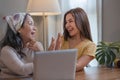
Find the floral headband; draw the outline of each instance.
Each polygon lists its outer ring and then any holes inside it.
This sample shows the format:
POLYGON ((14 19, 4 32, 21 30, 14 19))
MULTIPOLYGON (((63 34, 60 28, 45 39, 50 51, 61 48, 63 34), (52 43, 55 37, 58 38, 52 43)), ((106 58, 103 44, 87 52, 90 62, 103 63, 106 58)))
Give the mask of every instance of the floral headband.
POLYGON ((7 16, 4 17, 4 18, 7 22, 10 27, 13 31, 14 33, 18 33, 17 32, 21 27, 23 23, 26 13, 15 13, 15 14, 7 16))

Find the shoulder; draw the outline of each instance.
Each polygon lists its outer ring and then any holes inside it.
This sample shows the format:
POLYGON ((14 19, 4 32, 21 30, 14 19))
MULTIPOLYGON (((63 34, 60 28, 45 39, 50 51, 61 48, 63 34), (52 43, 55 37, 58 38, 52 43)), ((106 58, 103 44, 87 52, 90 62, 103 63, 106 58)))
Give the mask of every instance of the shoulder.
POLYGON ((89 50, 94 50, 95 52, 96 48, 96 44, 93 42, 89 40, 85 40, 85 46, 86 44, 85 48, 87 48, 89 50))
POLYGON ((1 50, 1 52, 12 51, 17 51, 15 49, 9 46, 4 46, 1 50))
POLYGON ((92 46, 96 47, 96 44, 94 42, 90 41, 88 41, 88 46, 92 46))
POLYGON ((86 39, 82 42, 86 45, 89 46, 93 45, 91 46, 96 46, 96 44, 94 42, 87 39, 86 39))
MULTIPOLYGON (((9 46, 5 46, 1 49, 1 54, 0 54, 1 56, 8 56, 8 55, 11 55, 11 54, 14 55, 14 53, 17 53, 17 51, 13 48, 9 46)), ((17 55, 15 54, 15 55, 17 55)))
POLYGON ((79 43, 77 47, 84 50, 88 49, 92 50, 96 50, 96 44, 93 42, 87 39, 83 40, 80 44, 79 43))

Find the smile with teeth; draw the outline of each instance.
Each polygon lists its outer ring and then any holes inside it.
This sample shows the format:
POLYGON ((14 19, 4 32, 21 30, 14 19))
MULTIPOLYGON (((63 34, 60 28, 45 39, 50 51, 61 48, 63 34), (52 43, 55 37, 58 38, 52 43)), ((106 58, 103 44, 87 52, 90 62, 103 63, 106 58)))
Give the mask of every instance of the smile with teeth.
POLYGON ((69 29, 68 31, 69 33, 73 31, 73 29, 69 29))

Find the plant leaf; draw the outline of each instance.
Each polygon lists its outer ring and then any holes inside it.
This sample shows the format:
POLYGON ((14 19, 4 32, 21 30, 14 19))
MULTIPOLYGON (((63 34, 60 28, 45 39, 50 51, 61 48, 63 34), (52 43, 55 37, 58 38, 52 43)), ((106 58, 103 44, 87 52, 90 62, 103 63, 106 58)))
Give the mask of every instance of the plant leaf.
POLYGON ((116 56, 114 52, 110 49, 109 52, 111 56, 111 63, 115 60, 116 56))
POLYGON ((97 60, 103 55, 102 51, 101 51, 95 55, 97 60))
POLYGON ((116 50, 118 54, 120 52, 118 47, 113 46, 109 47, 113 50, 116 50))
POLYGON ((105 64, 105 62, 104 53, 103 56, 100 57, 98 61, 99 61, 99 64, 105 64))
POLYGON ((107 52, 106 55, 106 64, 110 64, 111 62, 112 55, 111 54, 107 52))

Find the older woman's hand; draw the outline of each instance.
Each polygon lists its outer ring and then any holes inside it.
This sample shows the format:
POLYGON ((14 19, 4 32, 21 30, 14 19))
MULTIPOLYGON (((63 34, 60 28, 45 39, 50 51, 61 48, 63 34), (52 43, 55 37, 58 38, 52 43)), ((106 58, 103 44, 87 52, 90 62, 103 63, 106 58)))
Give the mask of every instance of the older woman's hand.
POLYGON ((27 46, 28 48, 33 50, 36 51, 43 51, 44 50, 42 44, 39 42, 34 40, 30 40, 32 41, 28 42, 27 46))

